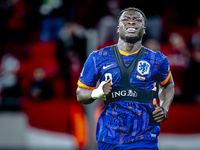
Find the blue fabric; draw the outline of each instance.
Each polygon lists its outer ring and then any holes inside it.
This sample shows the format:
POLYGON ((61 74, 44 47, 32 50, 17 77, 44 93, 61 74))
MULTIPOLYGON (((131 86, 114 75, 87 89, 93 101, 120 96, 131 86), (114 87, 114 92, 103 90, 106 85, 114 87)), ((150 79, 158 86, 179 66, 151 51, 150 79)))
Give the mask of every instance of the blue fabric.
MULTIPOLYGON (((148 141, 152 142, 157 143, 157 139, 160 131, 160 124, 153 123, 152 113, 154 109, 152 103, 143 103, 134 101, 122 100, 109 103, 108 105, 104 105, 104 108, 98 120, 96 133, 96 137, 97 141, 113 144, 119 144, 135 142, 140 141, 148 141)), ((97 51, 91 53, 85 64, 79 79, 82 85, 87 85, 84 87, 95 87, 98 80, 101 82, 109 79, 110 77, 112 80, 112 86, 115 87, 120 80, 120 71, 116 63, 110 46, 97 51)), ((152 90, 157 82, 161 82, 166 80, 168 76, 170 71, 169 67, 169 63, 166 56, 165 56, 160 52, 154 52, 146 48, 146 50, 132 74, 130 81, 131 85, 137 88, 147 90, 152 90)), ((121 54, 123 60, 126 66, 130 64, 134 58, 136 54, 126 56, 121 54)))
POLYGON ((41 32, 40 39, 41 41, 45 41, 54 40, 58 38, 58 34, 61 29, 63 26, 65 22, 64 20, 66 19, 59 17, 54 17, 52 18, 46 18, 41 21, 41 32))
POLYGON ((118 101, 107 104, 109 105, 104 105, 104 108, 98 120, 96 132, 96 140, 112 144, 119 144, 133 142, 143 140, 148 140, 153 142, 157 142, 157 138, 159 134, 160 130, 160 125, 156 123, 153 122, 152 113, 154 109, 152 104, 150 103, 144 103, 122 100, 124 101, 118 101))
POLYGON ((157 143, 155 143, 147 141, 137 141, 139 142, 135 142, 126 144, 117 144, 119 145, 105 143, 103 142, 99 142, 97 143, 98 147, 98 150, 158 150, 157 143))
MULTIPOLYGON (((146 50, 144 54, 138 63, 138 65, 133 72, 131 77, 130 82, 133 86, 140 89, 151 90, 154 88, 154 84, 156 84, 156 82, 160 82, 164 81, 167 77, 169 73, 169 63, 167 57, 160 52, 154 52, 146 48, 146 50), (144 61, 149 63, 149 67, 150 69, 148 73, 143 75, 141 74, 142 72, 145 64, 143 63, 144 61), (143 77, 143 79, 138 79, 139 75, 143 77)), ((110 46, 100 50, 92 52, 85 63, 83 70, 79 79, 80 82, 90 87, 95 87, 98 80, 101 82, 104 81, 109 78, 109 73, 110 75, 111 73, 113 86, 116 86, 120 79, 120 71, 116 63, 110 46)), ((127 56, 121 54, 122 58, 123 59, 126 66, 127 66, 131 63, 134 58, 136 54, 131 55, 127 56)))

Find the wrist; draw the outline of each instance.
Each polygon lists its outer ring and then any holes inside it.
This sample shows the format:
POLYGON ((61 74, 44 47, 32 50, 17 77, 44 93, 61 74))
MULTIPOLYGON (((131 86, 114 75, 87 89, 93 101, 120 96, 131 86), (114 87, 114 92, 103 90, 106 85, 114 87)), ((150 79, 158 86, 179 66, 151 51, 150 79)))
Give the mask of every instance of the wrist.
POLYGON ((167 116, 167 112, 162 106, 158 106, 162 109, 164 116, 164 121, 168 119, 167 116))
POLYGON ((166 115, 167 113, 167 111, 161 106, 159 106, 163 111, 166 115))

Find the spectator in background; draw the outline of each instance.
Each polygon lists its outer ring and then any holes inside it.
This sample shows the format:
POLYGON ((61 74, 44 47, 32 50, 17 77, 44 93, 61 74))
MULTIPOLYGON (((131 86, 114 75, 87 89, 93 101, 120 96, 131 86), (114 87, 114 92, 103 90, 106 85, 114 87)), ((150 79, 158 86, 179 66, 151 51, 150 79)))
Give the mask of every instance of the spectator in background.
POLYGON ((160 51, 161 49, 161 47, 159 41, 158 41, 154 39, 148 39, 144 42, 144 46, 149 48, 150 49, 154 51, 160 51))
POLYGON ((192 35, 191 41, 193 48, 194 46, 195 51, 200 51, 200 16, 198 16, 196 20, 196 24, 197 26, 192 35))
POLYGON ((193 47, 193 51, 191 53, 191 58, 190 65, 187 71, 186 75, 186 79, 184 87, 184 91, 183 98, 184 102, 189 102, 191 103, 196 102, 200 102, 200 87, 199 89, 200 81, 199 76, 200 76, 199 72, 200 64, 200 16, 198 16, 196 20, 196 27, 192 35, 191 39, 191 43, 193 47))
POLYGON ((69 57, 70 64, 69 67, 69 72, 71 83, 71 89, 72 91, 71 96, 76 97, 77 81, 79 78, 82 68, 82 66, 79 55, 77 52, 73 51, 72 51, 68 53, 69 57))
POLYGON ((116 19, 117 16, 120 11, 120 5, 118 0, 107 0, 106 5, 108 12, 108 14, 104 16, 100 19, 97 27, 98 33, 98 38, 99 42, 98 45, 98 49, 99 49, 106 46, 112 45, 118 41, 118 34, 116 32, 116 26, 118 26, 118 23, 116 19))
POLYGON ((87 40, 86 35, 86 30, 81 24, 74 22, 68 22, 63 26, 59 33, 59 37, 58 46, 56 54, 59 62, 61 72, 64 78, 66 86, 66 96, 68 97, 75 96, 75 91, 78 76, 79 76, 81 71, 82 65, 85 61, 86 57, 86 44, 87 40), (71 88, 74 84, 75 88, 71 88))
POLYGON ((10 54, 4 54, 1 61, 1 65, 0 80, 0 88, 1 96, 2 96, 0 105, 4 108, 14 109, 20 107, 20 103, 19 99, 20 95, 20 88, 19 86, 17 73, 20 67, 20 63, 18 59, 12 55, 10 54))
POLYGON ((41 68, 35 68, 34 73, 33 71, 33 75, 34 81, 31 83, 30 88, 30 94, 32 98, 32 100, 37 101, 42 101, 47 100, 53 97, 53 91, 51 86, 47 80, 45 78, 45 71, 41 68))
POLYGON ((66 14, 65 15, 62 11, 64 8, 64 4, 63 0, 43 0, 43 2, 39 8, 39 11, 42 16, 43 14, 43 18, 41 22, 41 32, 40 39, 41 41, 45 41, 54 40, 58 38, 58 34, 64 23, 64 18, 66 14))
POLYGON ((171 71, 172 71, 174 81, 175 85, 175 94, 174 101, 176 102, 180 102, 182 101, 183 87, 186 77, 186 72, 189 66, 190 59, 190 55, 189 50, 183 37, 178 33, 170 33, 168 38, 168 42, 167 46, 163 48, 163 52, 167 57, 169 61, 171 71))
POLYGON ((84 63, 86 58, 86 31, 83 25, 80 24, 75 22, 68 22, 67 24, 66 22, 60 31, 59 34, 59 38, 61 41, 62 46, 63 44, 63 49, 60 49, 60 52, 56 53, 60 56, 58 57, 65 57, 64 59, 68 58, 68 52, 70 51, 74 51, 78 52, 79 55, 80 53, 81 62, 84 63))
POLYGON ((183 102, 187 102, 191 103, 196 102, 200 102, 200 87, 199 89, 200 81, 199 77, 200 75, 199 71, 200 65, 200 50, 195 50, 192 52, 190 65, 186 73, 185 83, 184 86, 183 98, 183 102))
POLYGON ((149 39, 153 39, 159 41, 161 40, 163 32, 163 27, 164 29, 162 17, 158 15, 154 15, 156 16, 147 17, 148 25, 147 23, 146 29, 146 33, 145 38, 149 39))

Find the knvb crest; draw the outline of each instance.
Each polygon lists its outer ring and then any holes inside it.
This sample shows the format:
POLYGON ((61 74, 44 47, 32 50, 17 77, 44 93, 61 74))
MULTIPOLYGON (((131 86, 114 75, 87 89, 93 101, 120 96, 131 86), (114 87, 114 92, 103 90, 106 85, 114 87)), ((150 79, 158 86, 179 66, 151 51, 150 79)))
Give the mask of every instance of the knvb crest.
POLYGON ((142 75, 144 75, 149 74, 150 68, 150 64, 146 61, 139 61, 137 67, 137 71, 142 75))

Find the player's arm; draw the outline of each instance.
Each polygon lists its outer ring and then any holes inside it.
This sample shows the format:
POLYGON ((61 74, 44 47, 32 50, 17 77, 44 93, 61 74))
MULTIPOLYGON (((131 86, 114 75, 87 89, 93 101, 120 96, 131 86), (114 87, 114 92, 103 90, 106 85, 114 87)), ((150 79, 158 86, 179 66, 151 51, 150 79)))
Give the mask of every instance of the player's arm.
POLYGON ((166 85, 161 87, 159 90, 159 94, 160 104, 163 109, 164 107, 164 109, 166 112, 167 113, 172 102, 174 97, 174 82, 172 76, 173 75, 171 75, 166 85))
POLYGON ((89 104, 93 102, 94 101, 96 100, 94 99, 93 99, 91 95, 93 90, 88 89, 84 88, 78 87, 76 92, 77 96, 77 100, 82 104, 89 104))
POLYGON ((157 123, 164 122, 167 118, 167 114, 170 106, 173 100, 174 94, 174 84, 172 76, 169 65, 169 62, 166 56, 165 57, 162 53, 158 53, 162 58, 163 60, 159 69, 157 82, 158 82, 160 86, 159 87, 158 95, 160 100, 160 106, 157 105, 156 100, 154 100, 153 104, 155 109, 152 114, 154 119, 157 123))
POLYGON ((155 109, 152 114, 153 114, 154 121, 158 122, 156 123, 164 122, 167 118, 167 114, 170 106, 173 100, 174 96, 174 84, 173 80, 172 75, 171 75, 167 83, 159 88, 159 93, 160 105, 159 107, 155 98, 153 101, 153 105, 155 109))
POLYGON ((105 82, 106 81, 101 82, 99 86, 97 86, 99 87, 93 90, 79 87, 77 89, 77 100, 82 104, 89 104, 95 101, 96 99, 103 98, 110 93, 112 88, 111 79, 109 79, 109 80, 105 82))

